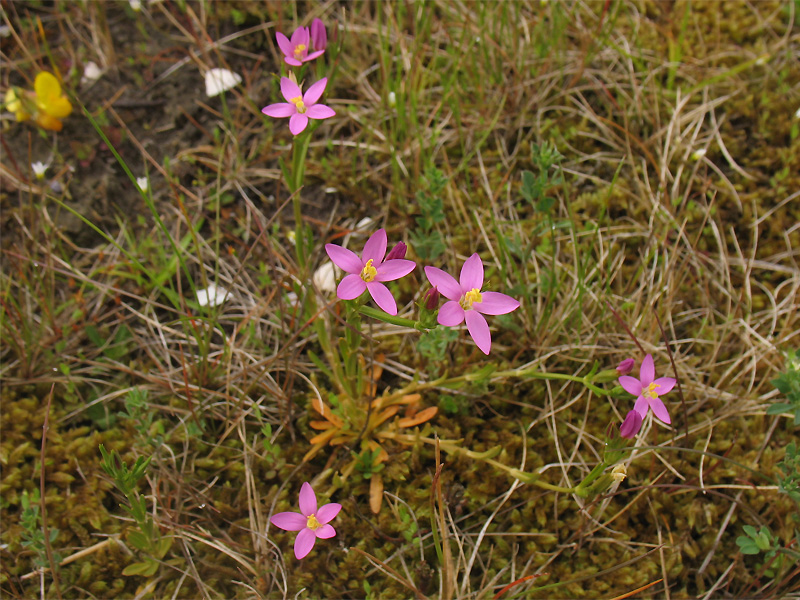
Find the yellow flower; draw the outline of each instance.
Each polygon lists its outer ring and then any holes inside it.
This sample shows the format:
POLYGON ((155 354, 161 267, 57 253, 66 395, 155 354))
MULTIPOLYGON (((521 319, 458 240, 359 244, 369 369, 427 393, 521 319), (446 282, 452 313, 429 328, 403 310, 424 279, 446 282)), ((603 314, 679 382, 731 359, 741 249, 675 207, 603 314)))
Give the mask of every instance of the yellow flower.
POLYGON ((40 72, 36 77, 34 84, 34 91, 24 91, 13 88, 9 89, 5 96, 5 105, 8 110, 15 113, 17 121, 23 121, 34 118, 38 125, 47 130, 60 131, 63 126, 61 120, 71 114, 73 108, 69 100, 62 92, 61 86, 57 78, 49 72, 40 72))
POLYGON ((60 131, 63 126, 61 120, 71 114, 72 106, 68 98, 62 92, 60 82, 49 72, 40 72, 36 77, 34 84, 35 96, 35 101, 38 111, 36 118, 37 123, 46 130, 60 131))
POLYGON ((7 109, 8 110, 16 115, 16 120, 20 122, 30 119, 31 115, 26 111, 24 105, 26 100, 18 95, 18 91, 14 88, 10 88, 6 93, 4 101, 7 109))

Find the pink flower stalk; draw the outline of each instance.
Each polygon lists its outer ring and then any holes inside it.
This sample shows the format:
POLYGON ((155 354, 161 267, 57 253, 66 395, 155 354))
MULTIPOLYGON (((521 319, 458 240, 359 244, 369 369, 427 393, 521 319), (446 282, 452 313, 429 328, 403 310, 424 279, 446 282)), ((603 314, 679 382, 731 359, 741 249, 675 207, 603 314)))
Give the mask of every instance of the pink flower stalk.
POLYGON ((381 309, 391 315, 397 315, 396 303, 390 291, 383 283, 401 278, 411 272, 417 264, 410 260, 396 258, 384 260, 388 243, 386 231, 380 228, 369 238, 364 247, 361 258, 351 251, 335 244, 326 244, 325 249, 332 262, 349 274, 343 278, 337 288, 337 295, 339 299, 350 300, 357 298, 366 290, 381 309))
POLYGON ((271 517, 270 522, 278 528, 288 531, 298 531, 294 546, 295 557, 301 559, 308 555, 313 548, 317 539, 329 539, 336 535, 335 529, 328 523, 335 518, 343 506, 337 503, 328 503, 317 510, 317 502, 315 494, 310 484, 306 482, 301 487, 299 498, 300 513, 292 512, 281 512, 271 517))
POLYGON ((294 66, 300 66, 305 62, 311 61, 323 54, 327 41, 327 37, 322 22, 317 19, 312 24, 312 33, 318 20, 320 25, 316 25, 317 30, 314 48, 314 52, 309 55, 310 43, 313 38, 308 27, 299 27, 292 35, 291 40, 286 37, 283 33, 277 32, 276 37, 278 45, 284 55, 284 59, 287 64, 294 66), (316 44, 317 39, 324 44, 321 47, 316 44), (322 25, 322 35, 320 35, 318 29, 322 25))
POLYGON ((433 267, 425 267, 425 272, 431 284, 443 295, 450 300, 440 308, 437 319, 439 324, 446 326, 457 326, 465 321, 469 332, 478 347, 487 356, 491 348, 491 337, 488 323, 482 314, 499 315, 511 312, 520 306, 519 302, 504 294, 496 292, 480 292, 485 278, 480 256, 476 253, 467 259, 461 269, 459 282, 443 270, 433 267))
POLYGON ((619 383, 626 391, 637 397, 634 408, 644 420, 649 407, 657 418, 667 424, 671 423, 669 414, 663 402, 659 396, 667 393, 672 390, 676 382, 675 378, 667 377, 655 378, 654 359, 649 353, 642 362, 639 379, 625 375, 619 377, 619 383))
POLYGON ((327 33, 323 22, 320 18, 315 18, 310 27, 310 35, 314 50, 320 52, 325 50, 327 46, 327 33))
POLYGON ((634 366, 635 366, 635 362, 633 358, 627 358, 620 362, 616 368, 616 371, 621 375, 626 375, 631 372, 634 366))
POLYGON ((325 89, 327 82, 327 78, 323 78, 309 87, 304 95, 298 85, 288 78, 281 77, 281 92, 287 102, 268 105, 262 109, 262 113, 269 116, 279 118, 290 117, 289 127, 292 134, 297 135, 304 131, 308 124, 309 119, 325 119, 336 115, 330 107, 317 103, 325 89))
POLYGON ((633 439, 640 429, 643 421, 642 416, 634 409, 629 412, 620 427, 620 435, 625 438, 629 439, 633 439))

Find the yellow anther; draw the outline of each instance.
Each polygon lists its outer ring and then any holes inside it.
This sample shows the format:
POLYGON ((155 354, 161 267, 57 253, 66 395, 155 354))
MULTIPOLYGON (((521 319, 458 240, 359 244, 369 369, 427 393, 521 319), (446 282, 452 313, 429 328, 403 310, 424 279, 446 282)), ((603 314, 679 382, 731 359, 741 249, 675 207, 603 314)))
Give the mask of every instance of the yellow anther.
POLYGON ((658 392, 656 392, 656 388, 662 387, 659 384, 652 383, 643 391, 643 395, 652 398, 658 397, 658 392))
POLYGON ((299 59, 303 56, 307 48, 308 47, 304 44, 299 44, 295 47, 294 52, 295 58, 299 59))
POLYGON ((302 96, 298 96, 290 100, 296 106, 298 113, 306 113, 306 107, 303 101, 302 96))
POLYGON ((307 527, 310 529, 315 530, 321 527, 322 525, 317 519, 314 514, 312 514, 307 517, 307 527))
POLYGON ((373 259, 369 259, 366 264, 363 268, 360 276, 366 283, 372 282, 375 278, 377 274, 377 269, 373 265, 373 259))
POLYGON ((482 302, 482 297, 479 289, 473 288, 467 292, 461 302, 461 305, 464 310, 470 310, 473 303, 478 303, 482 302))

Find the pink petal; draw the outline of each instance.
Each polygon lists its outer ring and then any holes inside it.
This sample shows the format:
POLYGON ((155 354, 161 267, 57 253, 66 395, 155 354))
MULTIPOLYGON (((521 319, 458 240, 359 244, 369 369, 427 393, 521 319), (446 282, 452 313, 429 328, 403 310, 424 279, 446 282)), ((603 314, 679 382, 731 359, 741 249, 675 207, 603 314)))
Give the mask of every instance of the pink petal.
POLYGON ((484 272, 482 262, 479 255, 476 253, 467 259, 462 267, 460 275, 460 281, 461 287, 464 292, 474 289, 480 290, 484 280, 484 272))
POLYGON ((298 135, 304 131, 308 124, 308 117, 304 114, 297 113, 291 116, 289 124, 290 132, 294 135, 298 135))
POLYGON ((305 114, 311 119, 317 119, 319 120, 329 118, 335 116, 335 111, 329 107, 321 104, 317 104, 310 107, 308 107, 305 114))
POLYGON ((636 401, 634 406, 634 410, 639 413, 643 420, 646 416, 648 411, 648 404, 647 399, 643 396, 639 396, 636 401))
POLYGON ((653 381, 655 376, 653 355, 647 354, 643 361, 640 370, 640 380, 643 388, 648 387, 653 381))
POLYGON ((308 88, 303 97, 303 102, 308 106, 315 104, 320 98, 327 84, 327 78, 322 78, 308 88))
POLYGON ((465 311, 465 317, 468 330, 473 339, 478 347, 484 354, 488 355, 491 348, 491 336, 488 324, 483 316, 473 310, 465 311))
POLYGON ((286 63, 292 66, 302 66, 302 61, 300 61, 292 57, 288 56, 287 55, 284 59, 286 63))
POLYGON ((266 106, 262 109, 262 113, 270 117, 281 118, 289 117, 297 112, 295 105, 290 103, 277 103, 266 106))
POLYGON ((299 495, 299 502, 300 512, 307 517, 317 512, 317 503, 315 494, 310 484, 306 482, 301 487, 299 495))
POLYGON ((391 293, 385 285, 376 281, 371 282, 366 284, 367 289, 375 302, 384 311, 393 316, 398 313, 396 303, 391 293))
POLYGON ((301 44, 308 46, 310 39, 310 33, 307 27, 298 27, 293 34, 291 40, 292 45, 295 47, 301 44))
POLYGON ((307 62, 315 59, 324 53, 321 49, 320 51, 315 51, 308 55, 304 58, 304 62, 307 62))
POLYGON ((655 390, 658 396, 663 395, 669 392, 673 389, 676 384, 676 380, 671 377, 662 377, 657 379, 653 383, 660 387, 655 390))
POLYGON ((316 537, 320 539, 328 539, 334 537, 336 534, 335 529, 330 525, 326 525, 321 526, 314 532, 316 537))
POLYGON ((425 266, 424 271, 432 286, 437 288, 441 294, 450 300, 457 301, 461 299, 463 293, 461 287, 453 277, 444 271, 435 267, 425 266))
POLYGON ((383 282, 396 280, 410 273, 416 266, 416 262, 406 259, 394 259, 381 263, 377 268, 376 280, 383 282))
POLYGON ((288 531, 299 531, 307 526, 307 518, 299 513, 293 512, 282 512, 276 514, 271 517, 270 522, 278 528, 288 531))
POLYGON ((316 515, 318 522, 324 525, 328 523, 335 518, 342 509, 342 505, 338 503, 329 503, 321 507, 320 507, 316 515))
POLYGON ((363 264, 361 260, 355 253, 350 250, 334 244, 326 244, 325 249, 331 261, 346 272, 353 274, 360 274, 363 268, 363 264))
POLYGON ((481 292, 482 301, 479 303, 473 303, 472 308, 480 313, 484 314, 495 315, 506 314, 519 308, 520 304, 518 301, 505 294, 494 292, 481 292))
POLYGON ((373 266, 377 268, 385 256, 388 242, 387 235, 385 229, 379 229, 367 240, 362 253, 362 258, 365 265, 371 258, 373 261, 373 266))
POLYGON ((280 49, 285 56, 290 57, 293 55, 294 47, 286 36, 282 32, 277 32, 276 35, 277 42, 280 49))
POLYGON ((649 398, 649 405, 656 417, 666 424, 670 424, 671 420, 668 412, 662 400, 657 397, 649 398))
POLYGON ((292 103, 293 98, 302 97, 302 92, 300 87, 290 79, 285 77, 282 77, 280 82, 281 92, 287 102, 292 103))
POLYGON ((344 277, 337 287, 337 298, 344 300, 351 300, 360 296, 366 289, 366 284, 359 274, 351 274, 344 277))
POLYGON ((439 310, 437 319, 438 323, 444 326, 459 326, 464 320, 465 316, 465 312, 464 310, 457 301, 448 301, 439 310))
POLYGON ((294 548, 295 555, 297 559, 303 559, 314 547, 317 537, 312 529, 306 528, 299 532, 295 541, 294 548))
POLYGON ((635 396, 641 395, 643 387, 641 383, 637 378, 630 376, 620 376, 618 380, 623 389, 629 393, 635 396))

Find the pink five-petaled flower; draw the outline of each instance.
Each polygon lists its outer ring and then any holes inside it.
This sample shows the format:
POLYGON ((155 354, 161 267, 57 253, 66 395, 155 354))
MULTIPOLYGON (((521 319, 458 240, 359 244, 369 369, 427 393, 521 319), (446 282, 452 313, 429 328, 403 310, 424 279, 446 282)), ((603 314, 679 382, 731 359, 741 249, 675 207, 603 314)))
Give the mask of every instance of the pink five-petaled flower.
POLYGON ((643 419, 648 411, 648 406, 652 409, 655 416, 667 425, 671 423, 669 414, 663 402, 659 396, 667 393, 672 390, 676 382, 675 378, 667 377, 655 378, 654 359, 649 353, 642 362, 639 379, 626 375, 619 377, 619 383, 626 391, 638 397, 633 408, 643 419))
POLYGON ((452 276, 440 269, 433 267, 425 267, 425 272, 430 282, 443 295, 450 300, 440 308, 437 319, 439 324, 446 326, 457 326, 465 321, 469 332, 478 347, 487 356, 491 348, 491 337, 488 324, 482 314, 495 315, 505 314, 511 312, 520 306, 519 302, 504 294, 496 292, 480 292, 485 278, 480 256, 476 253, 465 261, 460 273, 460 282, 456 281, 452 276))
POLYGON ((317 18, 312 26, 315 35, 312 37, 308 27, 299 27, 292 35, 291 40, 286 37, 283 33, 277 32, 276 37, 279 47, 285 56, 284 59, 287 64, 294 66, 300 66, 305 62, 311 61, 323 54, 324 50, 324 45, 320 46, 315 45, 313 53, 309 54, 310 42, 313 39, 315 43, 322 40, 323 35, 325 44, 327 41, 327 37, 325 33, 324 26, 320 21, 319 25, 316 25, 317 18), (322 27, 322 35, 320 37, 319 28, 320 24, 322 27))
POLYGON ((279 118, 290 117, 289 127, 292 134, 297 135, 304 131, 308 124, 308 119, 325 119, 336 115, 330 107, 317 103, 327 84, 327 77, 315 82, 303 95, 301 88, 289 78, 281 77, 281 92, 287 102, 268 105, 262 109, 262 113, 269 116, 279 118))
POLYGON ((315 494, 310 484, 306 482, 301 487, 299 498, 300 513, 292 512, 284 512, 276 514, 270 518, 271 523, 281 529, 288 531, 298 531, 294 546, 295 557, 301 559, 308 555, 313 548, 317 539, 329 539, 336 535, 335 529, 328 523, 335 518, 343 506, 337 503, 328 503, 317 510, 317 503, 315 494))
POLYGON ((396 303, 390 291, 382 282, 393 281, 410 273, 417 264, 411 260, 396 258, 384 261, 388 242, 386 231, 380 228, 369 238, 364 247, 361 258, 351 251, 335 244, 326 244, 325 249, 330 259, 347 273, 338 286, 337 297, 344 300, 353 300, 367 290, 378 306, 390 315, 397 315, 396 303))

